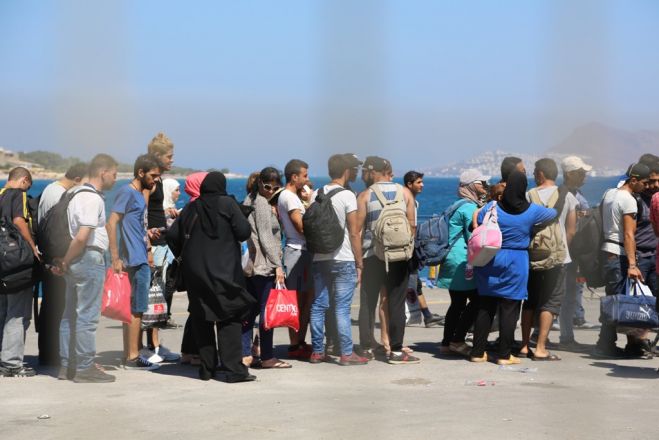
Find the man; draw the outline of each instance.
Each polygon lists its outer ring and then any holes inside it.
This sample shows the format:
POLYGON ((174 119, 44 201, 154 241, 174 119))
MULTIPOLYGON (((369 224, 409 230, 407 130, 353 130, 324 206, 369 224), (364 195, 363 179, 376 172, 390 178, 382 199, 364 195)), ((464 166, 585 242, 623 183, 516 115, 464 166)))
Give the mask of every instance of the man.
MULTIPOLYGON (((66 284, 63 277, 55 275, 46 270, 43 275, 41 307, 37 319, 39 358, 39 364, 43 366, 59 366, 60 362, 59 351, 59 335, 60 323, 65 305, 65 298, 66 284)), ((40 223, 50 210, 59 201, 63 194, 72 188, 81 184, 82 180, 88 173, 88 165, 84 163, 77 163, 70 167, 62 178, 47 185, 40 197, 38 208, 38 219, 40 223)))
POLYGON ((512 172, 516 170, 526 174, 526 170, 524 165, 522 159, 514 156, 504 157, 500 167, 502 177, 501 182, 504 183, 506 182, 508 177, 512 172))
MULTIPOLYGON (((605 287, 606 295, 624 294, 626 278, 637 280, 643 280, 642 274, 638 266, 637 256, 636 237, 638 206, 634 194, 638 194, 644 191, 650 175, 650 169, 645 165, 636 163, 630 165, 625 175, 625 181, 619 188, 608 190, 605 194, 602 203, 602 210, 604 241, 602 248, 605 258, 604 268, 606 285, 605 287)), ((634 338, 628 336, 628 343, 625 351, 616 346, 617 336, 615 326, 602 324, 594 355, 609 358, 627 357, 637 344, 634 338)))
POLYGON ((65 306, 60 325, 60 358, 61 364, 58 379, 63 380, 70 379, 78 383, 106 383, 115 381, 115 377, 104 372, 102 368, 93 363, 96 352, 96 331, 100 317, 103 288, 105 276, 105 253, 108 247, 108 237, 105 227, 106 221, 105 202, 102 192, 110 190, 115 184, 117 172, 117 163, 110 155, 100 154, 93 158, 89 166, 89 180, 83 185, 78 185, 71 189, 74 195, 68 205, 67 212, 70 235, 72 239, 65 256, 52 262, 56 265, 55 274, 64 275, 66 289, 65 306))
POLYGON ((565 253, 562 261, 557 262, 554 266, 543 270, 530 270, 528 285, 528 299, 524 301, 522 313, 522 346, 520 350, 520 355, 531 357, 535 360, 559 361, 560 357, 550 353, 546 347, 548 336, 554 317, 559 315, 561 303, 565 290, 566 265, 570 263, 569 246, 576 231, 576 208, 578 204, 577 198, 565 188, 559 189, 555 184, 558 174, 558 168, 554 160, 547 158, 542 158, 535 163, 534 176, 537 187, 527 193, 527 198, 530 202, 557 209, 560 229, 561 247, 565 253), (537 318, 538 333, 536 349, 534 353, 530 351, 529 344, 533 323, 537 318), (550 203, 553 198, 555 202, 550 203))
MULTIPOLYGON (((441 315, 431 313, 429 309, 422 290, 422 284, 418 274, 418 263, 414 257, 411 262, 410 277, 410 288, 415 290, 424 321, 425 327, 435 326, 443 323, 444 319, 441 315)), ((422 192, 424 185, 423 180, 424 174, 416 171, 408 171, 403 178, 405 186, 409 189, 414 198, 415 212, 415 224, 418 224, 418 211, 419 203, 416 197, 422 192)))
POLYGON ((328 169, 331 182, 322 188, 323 194, 328 194, 332 191, 339 190, 330 199, 340 224, 343 225, 344 235, 342 244, 332 253, 314 255, 312 272, 314 281, 315 295, 311 308, 311 327, 313 350, 310 360, 311 363, 319 363, 327 359, 323 348, 325 316, 332 303, 339 335, 340 357, 339 364, 345 366, 366 364, 369 360, 354 353, 351 330, 351 306, 355 288, 360 279, 363 266, 360 231, 357 216, 357 199, 353 192, 347 188, 356 178, 358 167, 362 164, 354 154, 335 154, 328 161, 328 169))
MULTIPOLYGON (((33 293, 32 285, 17 292, 9 294, 0 294, 0 377, 30 377, 36 374, 35 370, 28 366, 23 365, 26 331, 30 324, 33 293)), ((30 172, 22 167, 16 167, 9 172, 7 182, 0 195, 0 217, 11 221, 19 231, 23 239, 29 244, 36 259, 40 257, 32 235, 31 218, 29 212, 26 193, 32 185, 32 178, 30 172)))
POLYGON ((360 343, 364 356, 370 359, 374 358, 374 350, 377 346, 373 334, 376 307, 380 289, 384 286, 387 292, 389 320, 390 353, 387 360, 392 364, 405 364, 418 363, 419 359, 402 350, 405 330, 405 300, 409 274, 409 261, 388 262, 388 266, 374 254, 373 230, 383 208, 374 190, 379 190, 387 200, 393 201, 402 195, 403 199, 400 208, 404 213, 414 234, 415 225, 415 211, 414 198, 409 189, 390 181, 386 173, 390 161, 376 156, 368 156, 365 161, 362 170, 362 179, 368 188, 358 196, 358 225, 362 232, 364 265, 360 294, 359 326, 360 330, 360 343))
MULTIPOLYGON (((582 349, 581 345, 574 340, 574 325, 583 328, 591 328, 595 325, 586 322, 581 302, 583 283, 577 281, 578 266, 575 260, 566 265, 566 281, 565 294, 562 302, 559 316, 560 322, 560 340, 561 348, 568 349, 582 349)), ((592 170, 592 166, 588 165, 580 158, 576 156, 567 156, 560 162, 563 173, 564 187, 577 199, 576 213, 578 218, 588 214, 590 207, 587 200, 580 190, 584 183, 587 173, 592 170)))
POLYGON ((277 205, 286 240, 283 256, 284 267, 286 274, 286 287, 297 292, 300 321, 299 333, 289 329, 290 344, 287 355, 292 358, 309 358, 312 349, 305 341, 310 312, 312 288, 311 269, 312 256, 306 249, 302 218, 305 212, 305 207, 298 194, 302 191, 308 180, 308 163, 298 159, 292 159, 286 165, 284 171, 286 185, 284 189, 279 195, 277 205))
POLYGON ((141 316, 148 308, 148 295, 151 282, 151 274, 150 263, 152 256, 146 221, 146 203, 142 192, 153 188, 156 180, 160 175, 160 164, 155 156, 147 154, 138 157, 134 165, 134 179, 128 184, 119 189, 112 207, 112 211, 107 226, 112 263, 112 267, 116 273, 127 272, 131 285, 131 308, 132 320, 130 324, 123 324, 125 369, 152 370, 159 368, 159 364, 149 361, 153 353, 146 351, 141 354, 141 316), (117 229, 118 225, 121 233, 121 248, 117 238, 117 229))
MULTIPOLYGON (((649 185, 653 187, 655 191, 651 203, 651 211, 650 211, 653 228, 655 235, 658 239, 655 255, 659 255, 659 174, 655 168, 650 176, 649 185)), ((655 259, 655 278, 659 278, 659 259, 655 259)), ((654 293, 655 297, 659 297, 659 283, 655 283, 655 289, 654 293)), ((657 303, 657 309, 659 312, 659 300, 657 303)))

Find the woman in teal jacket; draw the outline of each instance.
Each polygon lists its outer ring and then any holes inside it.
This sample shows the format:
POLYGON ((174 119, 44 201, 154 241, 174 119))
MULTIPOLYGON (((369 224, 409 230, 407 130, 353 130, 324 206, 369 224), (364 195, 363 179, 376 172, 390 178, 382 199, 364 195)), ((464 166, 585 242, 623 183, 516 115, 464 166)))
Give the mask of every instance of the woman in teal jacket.
POLYGON ((487 182, 489 178, 476 169, 468 169, 461 174, 458 195, 459 199, 453 206, 458 206, 449 221, 449 244, 458 239, 451 248, 444 263, 440 267, 438 286, 449 290, 451 302, 445 318, 444 334, 439 353, 446 354, 457 354, 468 356, 471 348, 465 343, 466 334, 473 323, 477 309, 478 294, 473 274, 466 276, 467 254, 467 243, 471 234, 472 217, 475 211, 483 205, 487 190, 487 182))

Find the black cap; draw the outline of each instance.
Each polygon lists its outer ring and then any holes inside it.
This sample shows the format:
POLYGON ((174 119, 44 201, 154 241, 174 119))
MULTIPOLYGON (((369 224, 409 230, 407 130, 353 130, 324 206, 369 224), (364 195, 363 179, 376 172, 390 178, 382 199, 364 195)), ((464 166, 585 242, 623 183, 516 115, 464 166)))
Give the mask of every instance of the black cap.
POLYGON ((346 153, 342 155, 342 157, 348 169, 349 168, 354 168, 358 167, 362 165, 362 162, 355 154, 351 153, 346 153))
POLYGON ((628 168, 626 175, 629 179, 633 177, 640 180, 649 178, 650 172, 650 168, 642 163, 632 163, 628 168))
POLYGON ((389 163, 386 159, 376 156, 368 156, 365 160, 362 167, 366 169, 374 171, 381 172, 387 169, 389 163))

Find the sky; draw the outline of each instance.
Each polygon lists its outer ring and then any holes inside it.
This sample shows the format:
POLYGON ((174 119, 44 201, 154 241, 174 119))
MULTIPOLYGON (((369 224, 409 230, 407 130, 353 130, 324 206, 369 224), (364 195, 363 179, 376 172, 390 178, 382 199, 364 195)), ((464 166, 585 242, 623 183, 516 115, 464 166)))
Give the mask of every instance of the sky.
POLYGON ((327 158, 333 153, 354 152, 363 157, 374 154, 390 159, 398 175, 408 169, 425 169, 476 156, 479 152, 497 149, 513 152, 543 152, 561 141, 580 125, 595 121, 618 128, 659 130, 659 2, 652 0, 417 1, 369 0, 229 1, 99 0, 0 0, 0 147, 22 151, 45 149, 86 159, 104 151, 129 164, 159 130, 166 133, 175 141, 175 164, 193 168, 227 168, 244 174, 272 164, 282 169, 291 157, 309 161, 311 175, 325 175, 327 158))

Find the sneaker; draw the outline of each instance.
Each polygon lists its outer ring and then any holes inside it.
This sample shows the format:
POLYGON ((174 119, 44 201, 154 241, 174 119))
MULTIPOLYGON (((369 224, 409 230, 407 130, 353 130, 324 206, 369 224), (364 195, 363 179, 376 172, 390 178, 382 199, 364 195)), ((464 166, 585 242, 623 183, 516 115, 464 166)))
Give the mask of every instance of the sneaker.
POLYGON ((405 352, 392 352, 388 357, 387 362, 390 364, 415 364, 420 363, 420 359, 414 356, 412 356, 405 352))
POLYGON ((309 362, 313 364, 318 364, 324 362, 331 362, 331 358, 324 353, 322 353, 312 352, 309 359, 309 362))
POLYGON ((18 367, 0 366, 0 377, 31 377, 36 376, 36 372, 32 367, 22 365, 18 367))
POLYGON ((123 366, 124 369, 129 370, 135 370, 152 371, 160 368, 160 364, 151 362, 141 354, 138 357, 132 360, 126 360, 123 366))
POLYGON ((341 366, 364 365, 368 363, 368 359, 360 356, 353 352, 351 355, 342 355, 340 358, 339 363, 341 366))
POLYGON ((463 342, 461 343, 450 343, 449 348, 450 352, 461 355, 462 356, 468 357, 469 356, 471 351, 471 347, 465 343, 463 342))
POLYGON ((579 343, 574 340, 570 340, 572 341, 560 342, 559 345, 559 350, 578 352, 585 352, 589 347, 588 345, 579 343))
POLYGON ((183 327, 171 318, 166 321, 166 323, 160 328, 167 329, 175 329, 183 327))
POLYGON ((77 371, 75 377, 73 378, 73 382, 78 383, 108 383, 115 382, 116 378, 114 376, 107 374, 99 365, 95 364, 85 370, 77 371))
POLYGON ((141 357, 151 363, 158 364, 164 362, 164 358, 155 352, 155 350, 152 350, 145 347, 145 348, 141 349, 139 353, 139 357, 141 357))
POLYGON ((556 331, 560 331, 560 326, 558 322, 556 321, 555 321, 552 323, 551 330, 556 331))
POLYGON ((366 349, 361 351, 361 355, 369 361, 375 359, 375 350, 373 349, 366 349))
POLYGON ((624 349, 624 351, 628 358, 635 358, 649 360, 654 358, 654 354, 652 352, 648 343, 644 340, 645 344, 642 342, 638 344, 631 345, 627 344, 624 349))
POLYGON ((298 347, 292 347, 292 346, 288 348, 288 357, 292 359, 309 359, 311 354, 312 353, 307 350, 306 350, 304 346, 300 345, 296 346, 298 347))
POLYGON ((163 345, 161 344, 155 348, 155 354, 162 358, 164 362, 175 362, 180 361, 181 355, 173 352, 163 345))
POLYGON ((73 371, 73 374, 69 374, 68 367, 64 366, 61 366, 58 371, 57 379, 60 380, 71 380, 75 377, 75 373, 73 371))
POLYGON ((601 324, 596 323, 592 323, 585 321, 581 321, 577 324, 576 322, 574 325, 575 328, 582 329, 597 329, 601 327, 601 324))
POLYGON ((424 319, 425 327, 427 328, 429 327, 443 325, 444 323, 444 317, 437 314, 432 314, 430 318, 424 319))
POLYGON ((623 359, 627 357, 627 356, 624 350, 617 346, 610 348, 605 349, 601 347, 596 346, 592 353, 593 358, 594 357, 608 359, 623 359))
POLYGON ((249 382, 254 381, 258 378, 256 376, 251 374, 248 374, 244 376, 227 376, 224 380, 228 383, 232 383, 249 382))

